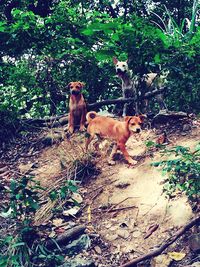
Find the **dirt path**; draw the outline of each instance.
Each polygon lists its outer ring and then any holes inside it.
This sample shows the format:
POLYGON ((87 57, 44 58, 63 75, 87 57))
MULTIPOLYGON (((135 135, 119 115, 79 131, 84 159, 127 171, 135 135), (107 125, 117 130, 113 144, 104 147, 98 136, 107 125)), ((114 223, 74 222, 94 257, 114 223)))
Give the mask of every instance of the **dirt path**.
MULTIPOLYGON (((161 158, 159 151, 154 156, 153 160, 147 157, 143 162, 139 162, 137 166, 133 168, 129 168, 126 164, 117 164, 112 167, 108 167, 106 171, 99 177, 92 184, 88 185, 91 192, 103 185, 103 192, 94 201, 92 207, 94 211, 101 207, 105 207, 109 209, 111 205, 115 205, 116 212, 103 212, 99 214, 92 214, 92 223, 104 239, 110 242, 112 252, 116 257, 128 253, 128 258, 131 259, 148 252, 155 246, 160 244, 170 236, 170 231, 179 226, 183 225, 188 222, 193 215, 190 205, 188 204, 186 196, 178 195, 170 200, 163 193, 163 182, 165 178, 159 169, 151 166, 152 161, 159 161, 161 158), (148 238, 144 240, 144 236, 150 226, 157 224, 160 227, 148 238), (127 210, 119 210, 124 207, 131 207, 127 210), (112 169, 114 173, 110 174, 112 169)), ((172 141, 174 145, 179 145, 195 147, 199 140, 199 131, 194 131, 190 137, 174 136, 172 141)), ((127 145, 132 152, 132 156, 137 156, 143 154, 145 150, 145 146, 143 141, 136 141, 131 137, 127 145)), ((150 132, 149 137, 153 138, 154 134, 150 132)))

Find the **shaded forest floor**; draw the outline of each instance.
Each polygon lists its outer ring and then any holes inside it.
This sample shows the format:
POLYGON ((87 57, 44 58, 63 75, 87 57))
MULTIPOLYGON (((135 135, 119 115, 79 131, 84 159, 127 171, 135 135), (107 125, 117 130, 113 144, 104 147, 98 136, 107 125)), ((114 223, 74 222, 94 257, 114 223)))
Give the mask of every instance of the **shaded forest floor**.
MULTIPOLYGON (((92 258, 97 266, 117 266, 144 254, 163 243, 181 226, 185 224, 198 212, 183 193, 176 191, 169 199, 163 191, 163 185, 166 179, 162 174, 161 169, 153 167, 150 163, 162 160, 163 156, 159 148, 147 149, 146 141, 156 141, 165 130, 169 141, 168 148, 179 145, 193 148, 198 144, 200 135, 200 121, 196 119, 188 123, 181 121, 177 123, 161 125, 156 129, 144 130, 141 135, 131 137, 127 143, 127 148, 133 158, 139 161, 135 167, 130 167, 126 164, 121 155, 117 155, 115 165, 109 166, 107 160, 110 142, 104 142, 101 148, 101 154, 96 153, 91 146, 91 153, 86 161, 84 149, 85 139, 84 134, 76 133, 71 137, 67 137, 62 127, 30 132, 23 132, 19 137, 14 139, 0 150, 1 155, 0 168, 1 190, 8 185, 11 178, 19 179, 24 175, 30 175, 40 182, 41 186, 49 190, 58 185, 60 181, 68 180, 73 174, 74 180, 82 180, 77 196, 80 205, 75 213, 63 216, 66 204, 61 208, 61 212, 56 213, 42 207, 36 214, 34 222, 39 228, 43 226, 42 232, 46 236, 55 237, 64 231, 69 225, 80 224, 86 225, 91 241, 90 248, 79 255, 92 258), (148 238, 144 238, 150 227, 155 227, 155 231, 148 238), (87 164, 79 167, 83 159, 87 164), (90 165, 91 161, 95 165, 90 165)), ((191 251, 188 245, 188 236, 186 235, 169 247, 167 251, 174 252, 183 252, 187 255, 181 262, 163 259, 163 263, 158 263, 155 259, 140 266, 191 266, 197 255, 191 251)), ((1 218, 2 222, 0 230, 5 235, 9 228, 9 223, 1 218)), ((2 203, 6 204, 7 200, 2 193, 1 198, 2 203)))

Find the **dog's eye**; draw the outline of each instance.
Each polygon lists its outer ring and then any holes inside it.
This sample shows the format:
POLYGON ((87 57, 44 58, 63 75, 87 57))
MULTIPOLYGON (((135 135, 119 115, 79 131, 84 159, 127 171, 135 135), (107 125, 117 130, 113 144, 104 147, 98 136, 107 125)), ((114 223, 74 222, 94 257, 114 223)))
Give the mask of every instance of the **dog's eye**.
POLYGON ((124 63, 122 66, 125 67, 124 63))
POLYGON ((132 126, 136 125, 134 124, 136 123, 131 123, 132 126))
POLYGON ((76 86, 76 89, 79 89, 79 86, 76 86))

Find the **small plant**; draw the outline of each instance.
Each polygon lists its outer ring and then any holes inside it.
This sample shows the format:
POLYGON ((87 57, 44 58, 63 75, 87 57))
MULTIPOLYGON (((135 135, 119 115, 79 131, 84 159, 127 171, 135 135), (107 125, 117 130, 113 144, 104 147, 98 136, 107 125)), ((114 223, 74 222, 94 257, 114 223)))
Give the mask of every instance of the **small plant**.
POLYGON ((149 140, 145 142, 145 144, 148 150, 153 148, 157 149, 160 148, 164 148, 167 146, 163 144, 159 144, 153 141, 149 140))
POLYGON ((197 199, 200 195, 200 145, 199 143, 193 153, 188 147, 178 146, 173 148, 169 150, 165 150, 165 155, 174 155, 172 159, 165 160, 151 164, 156 167, 162 166, 163 174, 169 174, 168 182, 165 184, 164 189, 169 196, 177 189, 183 191, 187 194, 190 199, 197 199))
POLYGON ((62 263, 63 257, 52 252, 47 250, 41 243, 38 236, 36 227, 32 224, 36 211, 40 208, 39 201, 39 195, 41 190, 45 190, 39 185, 39 183, 28 177, 23 177, 20 181, 12 180, 10 187, 7 191, 10 197, 10 201, 6 210, 6 211, 1 213, 1 216, 7 218, 11 218, 16 221, 12 228, 12 232, 8 235, 6 237, 0 236, 0 267, 16 267, 47 266, 58 266, 57 263, 62 263))
POLYGON ((78 189, 77 182, 72 180, 67 180, 64 185, 59 188, 59 189, 55 191, 56 190, 52 190, 49 194, 50 199, 53 201, 57 199, 64 199, 70 196, 71 193, 73 193, 77 192, 78 189))
POLYGON ((22 222, 26 222, 30 221, 32 216, 36 211, 39 207, 38 200, 39 202, 39 194, 38 189, 40 190, 44 190, 41 186, 40 188, 39 182, 35 181, 32 178, 24 177, 19 181, 13 180, 11 181, 9 193, 10 193, 10 207, 12 211, 12 216, 22 222))

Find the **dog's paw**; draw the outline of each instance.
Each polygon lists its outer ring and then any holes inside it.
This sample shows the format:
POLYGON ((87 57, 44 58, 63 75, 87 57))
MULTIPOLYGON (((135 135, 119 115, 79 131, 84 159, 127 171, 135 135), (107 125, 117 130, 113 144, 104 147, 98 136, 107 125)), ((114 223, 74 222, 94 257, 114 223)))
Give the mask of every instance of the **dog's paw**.
POLYGON ((71 135, 74 131, 74 129, 71 125, 68 129, 69 133, 71 133, 71 135))
POLYGON ((79 129, 81 132, 85 131, 86 129, 84 125, 81 125, 79 129))
POLYGON ((108 165, 112 166, 116 164, 117 163, 113 160, 108 160, 108 165))
POLYGON ((128 162, 130 165, 136 165, 137 163, 137 161, 132 159, 129 159, 128 162))

